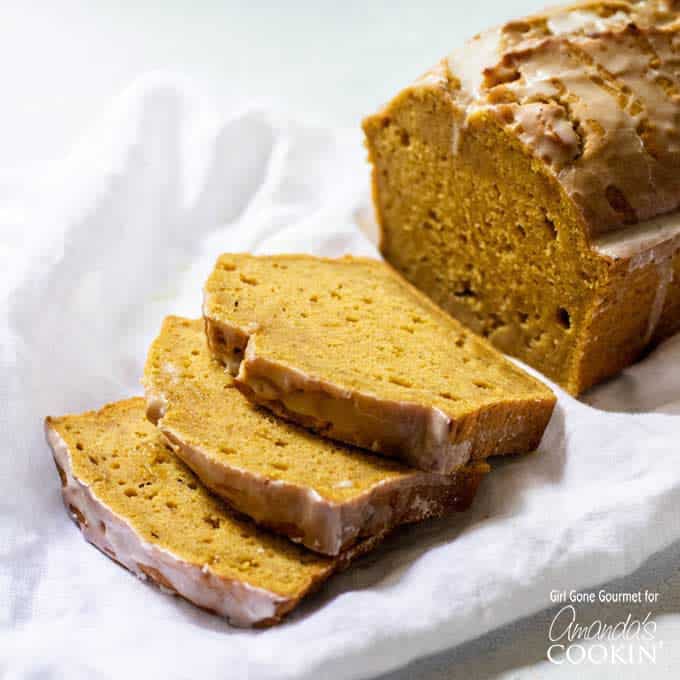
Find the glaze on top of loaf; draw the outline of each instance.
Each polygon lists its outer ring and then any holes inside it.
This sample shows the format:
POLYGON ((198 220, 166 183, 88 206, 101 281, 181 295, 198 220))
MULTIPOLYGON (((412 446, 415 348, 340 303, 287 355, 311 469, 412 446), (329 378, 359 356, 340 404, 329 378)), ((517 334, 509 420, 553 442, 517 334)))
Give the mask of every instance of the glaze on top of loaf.
POLYGON ((582 213, 591 238, 680 208, 680 3, 670 0, 644 0, 640 2, 588 2, 552 10, 481 33, 456 50, 419 81, 419 85, 446 87, 456 105, 457 116, 453 138, 454 150, 469 121, 479 112, 493 113, 502 124, 513 131, 534 155, 544 161, 582 213))

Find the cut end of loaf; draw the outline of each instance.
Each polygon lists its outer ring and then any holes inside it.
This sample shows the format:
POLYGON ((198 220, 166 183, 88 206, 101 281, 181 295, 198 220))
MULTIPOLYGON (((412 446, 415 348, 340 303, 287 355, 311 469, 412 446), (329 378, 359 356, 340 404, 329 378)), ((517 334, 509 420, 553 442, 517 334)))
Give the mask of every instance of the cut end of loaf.
POLYGON ((381 252, 404 276, 455 317, 502 350, 527 362, 575 395, 613 375, 680 328, 680 289, 668 274, 680 268, 680 225, 665 241, 613 260, 595 246, 601 239, 626 245, 631 222, 639 224, 641 234, 655 215, 676 210, 680 202, 680 181, 674 170, 680 158, 676 120, 679 109, 667 87, 673 59, 670 47, 678 31, 677 14, 658 2, 583 3, 518 20, 476 36, 363 123, 373 171, 373 194, 381 235, 381 252), (649 87, 650 73, 669 75, 649 87))

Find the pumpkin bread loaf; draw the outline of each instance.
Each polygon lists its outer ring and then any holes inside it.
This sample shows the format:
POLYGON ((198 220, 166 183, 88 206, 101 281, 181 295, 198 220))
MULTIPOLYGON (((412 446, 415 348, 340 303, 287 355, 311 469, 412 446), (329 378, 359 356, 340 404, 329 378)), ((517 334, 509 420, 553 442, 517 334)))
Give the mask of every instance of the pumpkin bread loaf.
POLYGON ((507 353, 517 356, 576 394, 624 368, 655 344, 680 329, 680 15, 677 2, 659 0, 618 2, 586 2, 509 23, 473 37, 363 123, 373 172, 373 192, 383 256, 438 304, 507 353))
POLYGON ((397 525, 443 514, 448 511, 467 509, 488 466, 482 463, 465 466, 454 476, 414 470, 399 463, 319 437, 302 428, 279 419, 248 401, 235 387, 234 380, 208 351, 202 322, 169 316, 149 351, 144 378, 149 416, 171 443, 177 455, 192 468, 205 485, 239 511, 318 552, 334 555, 346 550, 358 540, 379 535, 397 525))
POLYGON ((262 257, 232 254, 220 256, 204 290, 204 314, 209 347, 236 374, 236 385, 252 400, 323 435, 402 459, 424 470, 449 473, 468 462, 496 454, 521 453, 537 448, 556 401, 549 390, 441 310, 381 261, 361 258, 324 259, 301 255, 262 257))
POLYGON ((46 419, 46 432, 62 482, 63 501, 88 541, 133 573, 179 595, 201 607, 227 618, 236 626, 269 625, 279 622, 301 599, 330 576, 377 543, 381 535, 356 544, 353 549, 333 558, 318 555, 256 527, 251 521, 235 515, 224 503, 210 494, 184 464, 176 458, 164 437, 145 417, 145 403, 142 397, 107 405, 99 411, 46 419))

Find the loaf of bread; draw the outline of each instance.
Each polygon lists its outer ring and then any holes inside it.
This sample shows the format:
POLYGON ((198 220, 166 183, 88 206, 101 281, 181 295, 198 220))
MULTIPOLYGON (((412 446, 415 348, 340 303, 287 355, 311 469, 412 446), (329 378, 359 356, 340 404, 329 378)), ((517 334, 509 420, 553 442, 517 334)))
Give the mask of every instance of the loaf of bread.
POLYGON ((307 594, 356 557, 370 549, 382 538, 382 533, 356 544, 352 549, 335 558, 318 555, 256 527, 251 521, 235 515, 226 505, 206 491, 189 469, 176 458, 166 440, 145 417, 145 402, 140 397, 108 405, 99 411, 46 419, 46 432, 61 479, 63 502, 89 542, 142 579, 147 580, 229 620, 236 626, 263 626, 277 623, 307 594))
POLYGON ((680 15, 677 2, 658 0, 587 2, 508 23, 474 37, 364 122, 373 176, 373 192, 383 254, 404 276, 477 333, 490 339, 498 348, 527 362, 575 394, 614 374, 680 328, 680 15))
POLYGON ((206 285, 203 309, 210 351, 237 373, 236 384, 251 400, 328 437, 399 458, 426 471, 450 473, 468 462, 496 454, 525 453, 538 446, 556 400, 549 389, 506 359, 488 343, 469 332, 381 261, 362 258, 325 259, 301 255, 260 257, 244 255, 221 255, 206 285))
POLYGON ((172 444, 176 453, 197 475, 206 486, 240 512, 320 553, 335 555, 348 549, 360 540, 382 534, 396 526, 468 508, 488 467, 485 463, 468 464, 454 475, 418 471, 394 461, 325 439, 295 425, 279 419, 252 404, 235 388, 234 380, 208 351, 202 322, 169 316, 149 351, 144 374, 148 415, 172 444))

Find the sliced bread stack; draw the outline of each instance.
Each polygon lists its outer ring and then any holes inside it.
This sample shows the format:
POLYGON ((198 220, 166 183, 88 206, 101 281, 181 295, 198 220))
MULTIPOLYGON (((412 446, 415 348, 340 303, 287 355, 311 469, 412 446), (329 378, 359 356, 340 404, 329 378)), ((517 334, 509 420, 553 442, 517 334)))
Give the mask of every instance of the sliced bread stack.
POLYGON ((168 316, 149 351, 143 378, 146 396, 116 403, 92 413, 46 419, 47 434, 61 478, 65 503, 87 539, 132 572, 225 617, 235 625, 268 625, 278 622, 311 590, 398 526, 469 507, 492 455, 528 452, 537 446, 555 405, 552 393, 440 310, 380 261, 350 258, 334 260, 295 255, 271 257, 223 255, 205 286, 203 321, 168 316))

